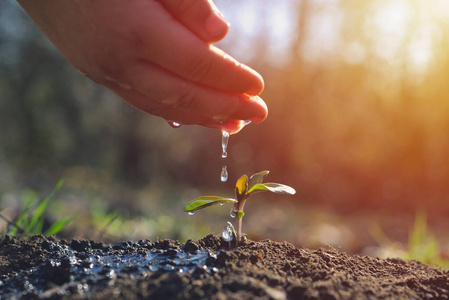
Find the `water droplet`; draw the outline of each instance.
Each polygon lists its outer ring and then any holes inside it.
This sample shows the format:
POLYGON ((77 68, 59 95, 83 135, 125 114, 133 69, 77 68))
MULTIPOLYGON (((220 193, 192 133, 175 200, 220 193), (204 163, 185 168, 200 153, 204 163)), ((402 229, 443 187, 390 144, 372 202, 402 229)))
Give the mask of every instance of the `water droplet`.
POLYGON ((231 242, 233 239, 233 232, 231 226, 233 225, 228 222, 228 225, 223 229, 222 236, 225 242, 231 242))
POLYGON ((245 125, 249 125, 251 122, 252 121, 249 120, 245 121, 245 125))
POLYGON ((222 158, 226 158, 227 156, 227 148, 229 139, 229 135, 230 136, 228 132, 224 130, 222 130, 222 158))
POLYGON ((220 203, 220 206, 223 206, 224 204, 225 203, 220 203))
MULTIPOLYGON (((228 174, 227 167, 225 164, 222 168, 221 175, 221 180, 222 182, 226 182, 228 178, 228 174)), ((223 204, 222 202, 221 204, 223 204)))
POLYGON ((230 217, 235 218, 237 214, 235 210, 233 208, 230 212, 230 217))
POLYGON ((220 127, 222 131, 225 131, 231 135, 235 134, 242 130, 245 126, 246 125, 246 121, 244 120, 240 120, 229 119, 222 121, 222 122, 220 127))
POLYGON ((172 121, 168 120, 170 121, 167 121, 170 126, 174 128, 178 128, 182 126, 182 124, 172 121))
POLYGON ((188 214, 192 216, 193 215, 196 213, 192 212, 188 212, 188 214))

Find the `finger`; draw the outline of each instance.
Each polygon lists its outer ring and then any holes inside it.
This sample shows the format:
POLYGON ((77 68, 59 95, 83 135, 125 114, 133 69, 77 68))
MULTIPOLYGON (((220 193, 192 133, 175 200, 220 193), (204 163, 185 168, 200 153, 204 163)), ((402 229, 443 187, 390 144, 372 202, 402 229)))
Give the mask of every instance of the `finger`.
POLYGON ((153 115, 161 117, 168 121, 173 121, 185 125, 200 125, 211 128, 220 128, 221 122, 201 115, 194 112, 187 112, 174 108, 152 99, 135 90, 127 89, 115 84, 109 84, 107 87, 132 106, 153 115))
POLYGON ((226 119, 249 120, 257 123, 263 121, 267 115, 267 107, 263 100, 257 96, 250 96, 243 94, 239 94, 229 93, 190 82, 153 64, 144 62, 138 62, 130 66, 126 72, 125 77, 129 79, 133 82, 133 88, 150 98, 163 104, 168 107, 186 112, 192 112, 215 120, 222 121, 226 119))
POLYGON ((147 2, 151 7, 142 12, 143 15, 136 16, 135 23, 138 36, 137 41, 140 45, 136 51, 140 58, 154 63, 184 78, 204 85, 239 94, 257 95, 261 93, 264 85, 262 77, 255 71, 239 62, 221 50, 202 41, 190 31, 170 16, 158 2, 147 2), (152 10, 151 18, 148 14, 148 10, 152 10), (162 28, 159 24, 165 24, 162 28))
POLYGON ((156 0, 163 5, 170 14, 205 42, 212 43, 221 40, 227 33, 229 29, 229 24, 224 17, 211 0, 156 0))

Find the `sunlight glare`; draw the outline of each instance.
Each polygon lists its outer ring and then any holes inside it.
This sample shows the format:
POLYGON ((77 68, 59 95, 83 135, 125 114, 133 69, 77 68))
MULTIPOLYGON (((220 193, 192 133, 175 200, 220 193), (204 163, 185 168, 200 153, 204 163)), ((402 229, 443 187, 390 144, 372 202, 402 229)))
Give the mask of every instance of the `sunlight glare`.
POLYGON ((386 3, 376 2, 373 7, 373 17, 366 24, 365 29, 373 37, 374 47, 377 55, 388 62, 391 66, 399 66, 406 61, 408 71, 414 74, 419 74, 424 72, 429 65, 434 54, 435 41, 441 31, 439 22, 446 22, 449 12, 449 1, 432 1, 432 6, 426 1, 420 1, 414 2, 403 0, 397 0, 386 3))
POLYGON ((370 21, 369 19, 365 30, 369 31, 370 35, 375 37, 376 44, 375 49, 379 56, 387 60, 393 60, 401 47, 401 44, 407 33, 408 25, 412 16, 412 7, 406 0, 398 0, 397 1, 393 1, 387 4, 378 2, 375 3, 373 7, 373 15, 370 21))
POLYGON ((420 73, 424 71, 428 65, 433 55, 432 43, 433 41, 433 32, 437 30, 433 24, 424 24, 418 28, 413 40, 410 43, 409 50, 408 48, 410 64, 408 68, 412 73, 420 73))
POLYGON ((283 55, 291 44, 295 38, 295 26, 297 19, 295 1, 290 0, 286 1, 280 1, 279 4, 273 7, 268 15, 268 25, 271 30, 268 31, 271 41, 268 50, 268 55, 270 60, 275 61, 277 65, 281 66, 289 61, 290 57, 287 55, 283 55))

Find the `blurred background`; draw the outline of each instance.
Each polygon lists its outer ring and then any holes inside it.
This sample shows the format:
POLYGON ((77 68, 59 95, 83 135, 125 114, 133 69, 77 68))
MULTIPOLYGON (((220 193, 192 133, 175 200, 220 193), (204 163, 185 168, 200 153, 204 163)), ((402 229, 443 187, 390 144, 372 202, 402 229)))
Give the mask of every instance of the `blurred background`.
POLYGON ((194 198, 208 194, 233 197, 233 184, 240 175, 266 170, 272 171, 265 180, 291 185, 298 193, 292 197, 259 194, 248 202, 243 229, 253 239, 286 240, 300 246, 313 247, 329 245, 351 252, 373 254, 393 245, 396 250, 405 247, 417 215, 427 216, 427 224, 443 249, 449 248, 446 233, 449 227, 449 4, 447 0, 325 0, 215 0, 216 4, 231 24, 229 35, 217 45, 235 57, 260 72, 267 85, 262 95, 269 108, 269 117, 263 124, 248 126, 240 133, 230 138, 227 160, 221 159, 221 136, 219 131, 194 126, 170 127, 163 119, 145 114, 130 107, 108 90, 83 77, 60 55, 13 0, 0 1, 0 182, 2 214, 14 220, 31 193, 37 198, 47 196, 59 180, 64 178, 64 185, 58 192, 48 217, 53 219, 78 213, 65 232, 68 237, 100 238, 108 240, 151 238, 197 239, 211 232, 220 233, 229 217, 229 209, 218 206, 189 216, 183 212, 184 205, 194 198), (222 164, 227 164, 230 176, 227 183, 220 183, 220 172, 222 164))

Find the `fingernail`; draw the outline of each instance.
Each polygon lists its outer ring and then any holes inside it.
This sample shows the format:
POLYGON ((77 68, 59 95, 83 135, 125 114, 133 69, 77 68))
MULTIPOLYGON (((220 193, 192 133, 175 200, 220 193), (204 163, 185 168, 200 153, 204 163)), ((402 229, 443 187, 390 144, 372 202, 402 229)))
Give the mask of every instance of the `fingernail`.
POLYGON ((224 34, 228 31, 230 24, 226 21, 221 13, 217 10, 218 11, 212 11, 208 18, 206 20, 205 24, 207 32, 212 36, 219 36, 224 34))

